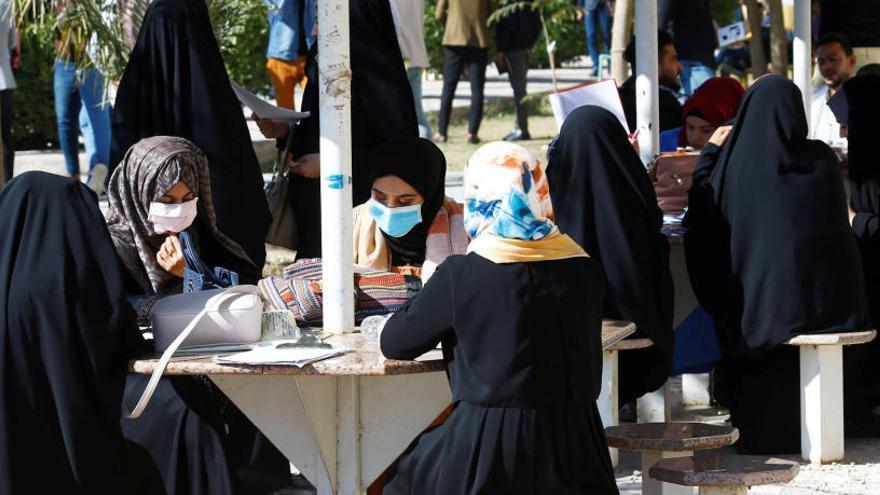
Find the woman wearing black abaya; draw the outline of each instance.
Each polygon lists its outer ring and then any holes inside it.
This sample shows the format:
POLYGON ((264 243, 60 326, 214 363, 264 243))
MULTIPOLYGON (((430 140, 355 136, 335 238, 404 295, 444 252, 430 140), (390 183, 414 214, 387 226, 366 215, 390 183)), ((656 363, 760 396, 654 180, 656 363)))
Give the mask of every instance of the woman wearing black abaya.
MULTIPOLYGON (((876 120, 880 112, 880 75, 862 75, 848 80, 844 85, 845 97, 848 102, 848 114, 845 121, 848 131, 848 142, 849 186, 852 209, 851 222, 862 257, 872 322, 880 322, 880 161, 877 157, 876 146, 880 139, 880 123, 876 120)), ((880 419, 871 414, 872 409, 880 404, 880 340, 876 339, 867 344, 846 348, 847 370, 846 379, 847 417, 859 422, 857 429, 876 435, 880 428, 880 419)), ((856 433, 852 427, 848 427, 848 433, 856 433)))
POLYGON ((654 347, 620 353, 620 399, 623 404, 663 386, 671 369, 673 342, 673 288, 668 259, 669 253, 668 240, 661 233, 662 217, 652 185, 619 120, 606 110, 596 106, 583 106, 569 114, 549 152, 547 171, 557 224, 602 265, 607 281, 603 310, 604 318, 629 320, 636 323, 637 331, 634 338, 651 338, 654 347))
MULTIPOLYGON (((353 204, 358 206, 369 199, 371 190, 369 152, 387 140, 398 137, 419 135, 412 94, 399 46, 388 0, 351 0, 349 9, 350 29, 351 90, 352 172, 353 204)), ((311 112, 311 116, 301 121, 296 129, 291 149, 293 160, 289 198, 296 212, 299 232, 298 258, 321 257, 321 233, 319 171, 319 96, 317 62, 317 44, 309 52, 306 68, 308 82, 303 95, 302 110, 311 112)), ((283 139, 288 134, 285 126, 277 128, 269 122, 259 121, 261 129, 267 137, 283 139)))
POLYGON ((380 336, 382 353, 392 359, 413 359, 441 343, 453 398, 453 409, 446 421, 422 433, 399 459, 384 487, 384 494, 618 494, 597 405, 601 341, 603 276, 600 267, 581 247, 554 225, 547 180, 536 159, 526 149, 512 143, 498 142, 483 146, 470 158, 465 173, 465 226, 472 239, 466 256, 452 256, 443 263, 418 295, 390 318, 380 336))
POLYGON ((265 240, 270 218, 263 190, 263 180, 240 106, 231 88, 218 45, 213 33, 204 0, 155 0, 148 9, 119 87, 112 115, 111 171, 118 165, 129 148, 141 139, 159 135, 182 137, 195 143, 208 157, 215 210, 221 231, 240 244, 259 268, 265 261, 265 240))
POLYGON ((123 439, 119 422, 128 359, 144 347, 132 311, 125 300, 121 271, 95 197, 84 185, 53 175, 32 171, 10 182, 0 194, 0 390, 0 474, 0 493, 165 493, 149 455, 123 439))
MULTIPOLYGON (((205 155, 189 141, 177 137, 157 136, 141 140, 129 150, 111 178, 108 189, 109 207, 107 222, 117 255, 125 269, 125 290, 137 303, 139 317, 149 323, 149 311, 154 300, 182 292, 182 259, 177 234, 184 230, 192 236, 195 249, 210 266, 222 266, 238 273, 242 283, 256 284, 261 272, 251 263, 243 249, 218 229, 213 206, 211 184, 205 155)), ((289 463, 273 448, 265 449, 271 456, 266 463, 257 466, 242 457, 249 456, 255 436, 253 428, 236 414, 232 433, 237 434, 243 427, 248 437, 246 442, 229 441, 221 411, 227 400, 204 379, 195 377, 165 377, 160 381, 152 402, 140 418, 123 420, 122 427, 126 438, 145 448, 155 459, 168 493, 207 494, 229 494, 237 492, 236 485, 250 493, 258 492, 249 482, 236 483, 235 461, 277 475, 276 480, 266 491, 284 486, 289 480, 289 463)), ((148 376, 132 374, 127 380, 125 400, 132 408, 147 384, 148 376)))
POLYGON ((857 331, 870 328, 861 262, 847 219, 845 197, 835 155, 826 144, 807 139, 807 125, 800 91, 791 81, 772 74, 758 79, 745 94, 734 126, 723 149, 711 142, 703 149, 689 196, 685 243, 689 274, 697 298, 713 317, 723 357, 718 369, 719 386, 726 392, 732 424, 740 429, 739 451, 745 453, 794 453, 800 450, 798 349, 780 345, 798 334, 857 331))

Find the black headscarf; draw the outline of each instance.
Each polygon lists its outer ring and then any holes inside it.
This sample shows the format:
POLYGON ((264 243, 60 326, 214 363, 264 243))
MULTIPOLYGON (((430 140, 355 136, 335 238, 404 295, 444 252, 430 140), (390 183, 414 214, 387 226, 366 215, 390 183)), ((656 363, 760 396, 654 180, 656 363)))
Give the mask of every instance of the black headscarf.
POLYGON ((621 367, 621 399, 628 400, 657 389, 664 383, 671 368, 673 341, 673 288, 668 262, 668 242, 661 232, 662 216, 649 178, 618 119, 607 110, 593 106, 583 106, 572 112, 565 121, 558 137, 548 152, 547 172, 556 221, 561 231, 569 235, 603 266, 607 281, 602 316, 636 322, 638 336, 652 339, 655 345, 639 356, 633 366, 621 367))
MULTIPOLYGON (((397 39, 393 18, 388 0, 351 0, 349 8, 350 30, 350 50, 352 77, 351 87, 352 167, 353 204, 358 206, 370 198, 369 152, 381 143, 393 138, 405 136, 419 136, 414 101, 397 39)), ((299 240, 298 257, 314 257, 321 256, 320 203, 319 181, 293 176, 289 197, 296 212, 299 225, 299 240)), ((297 128, 292 150, 295 159, 308 153, 319 153, 319 96, 317 62, 317 44, 309 52, 306 69, 308 80, 303 96, 302 111, 311 111, 311 117, 303 120, 297 128)))
POLYGON ((65 178, 33 171, 10 182, 0 194, 0 389, 3 395, 0 410, 0 493, 134 493, 132 484, 135 480, 133 459, 127 454, 119 423, 128 358, 143 344, 131 309, 126 302, 120 266, 94 195, 83 185, 65 178))
POLYGON ((445 201, 445 184, 446 160, 441 150, 432 141, 416 137, 398 137, 384 143, 372 153, 370 176, 370 184, 382 177, 391 175, 396 176, 414 188, 424 199, 421 209, 422 222, 415 226, 412 230, 402 237, 395 237, 382 233, 392 250, 392 264, 396 266, 407 264, 420 264, 424 262, 426 242, 431 224, 445 201))
POLYGON ((870 327, 860 258, 847 219, 846 201, 836 157, 825 143, 807 139, 807 125, 801 93, 790 80, 770 74, 758 79, 744 95, 733 130, 713 170, 703 170, 703 161, 695 174, 687 219, 686 252, 690 276, 697 297, 713 317, 723 350, 742 353, 764 353, 798 334, 862 330, 870 327), (707 188, 706 196, 695 195, 695 188, 707 188), (704 185, 696 178, 708 174, 704 185))
POLYGON ((130 147, 142 139, 159 135, 182 137, 191 141, 205 153, 208 159, 213 200, 220 230, 242 246, 256 266, 261 267, 265 260, 265 237, 269 226, 270 216, 263 191, 263 179, 241 108, 230 86, 227 73, 210 22, 205 0, 156 0, 149 7, 121 82, 112 115, 111 167, 117 167, 130 147))

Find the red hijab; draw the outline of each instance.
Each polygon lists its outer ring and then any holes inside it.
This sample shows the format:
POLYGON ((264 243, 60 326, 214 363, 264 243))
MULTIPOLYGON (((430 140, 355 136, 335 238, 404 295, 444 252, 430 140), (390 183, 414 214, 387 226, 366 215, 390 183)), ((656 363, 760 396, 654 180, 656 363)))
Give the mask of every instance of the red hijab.
MULTIPOLYGON (((683 108, 683 114, 682 121, 692 115, 699 117, 716 126, 735 117, 744 91, 742 85, 735 79, 728 77, 713 77, 703 83, 686 102, 683 108)), ((679 145, 683 147, 689 146, 685 127, 682 127, 679 137, 679 145)))

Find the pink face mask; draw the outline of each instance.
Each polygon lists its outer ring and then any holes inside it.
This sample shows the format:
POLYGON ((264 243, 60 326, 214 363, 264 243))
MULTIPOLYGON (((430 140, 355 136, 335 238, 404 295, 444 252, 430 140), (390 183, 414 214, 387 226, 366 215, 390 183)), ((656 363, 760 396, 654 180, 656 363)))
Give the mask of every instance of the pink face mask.
POLYGON ((197 197, 191 200, 180 204, 167 204, 156 202, 150 204, 148 219, 153 225, 155 234, 176 233, 184 231, 192 224, 197 214, 197 197))

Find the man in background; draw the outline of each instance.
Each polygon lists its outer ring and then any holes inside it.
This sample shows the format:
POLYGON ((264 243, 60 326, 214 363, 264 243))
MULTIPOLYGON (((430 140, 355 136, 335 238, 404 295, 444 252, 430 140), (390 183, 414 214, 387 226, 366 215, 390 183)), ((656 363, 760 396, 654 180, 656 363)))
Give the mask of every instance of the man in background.
POLYGON ((528 114, 523 101, 527 93, 527 77, 529 66, 529 55, 541 31, 541 22, 539 13, 529 8, 527 2, 517 2, 523 6, 515 12, 500 20, 496 29, 496 65, 500 72, 507 71, 514 95, 517 121, 516 128, 504 137, 504 141, 518 141, 531 139, 528 129, 528 114))
POLYGON ((826 103, 832 97, 855 72, 857 60, 849 40, 843 35, 839 33, 829 33, 820 37, 816 44, 816 64, 824 83, 813 92, 811 104, 809 138, 823 141, 833 148, 845 151, 847 147, 846 139, 840 136, 840 127, 833 113, 826 103))
POLYGON ((681 84, 684 94, 689 98, 704 81, 715 76, 715 68, 714 48, 716 44, 716 33, 710 9, 709 0, 660 0, 658 8, 659 28, 672 34, 675 46, 681 66, 681 84))
MULTIPOLYGON (((660 128, 660 132, 682 126, 682 107, 676 96, 681 86, 679 82, 679 76, 682 70, 672 38, 669 34, 663 31, 658 31, 658 52, 659 62, 658 67, 660 128)), ((636 104, 635 69, 636 65, 635 50, 635 38, 632 38, 623 56, 631 66, 633 74, 619 88, 620 97, 631 134, 636 131, 636 104)))
POLYGON ((592 62, 592 73, 593 77, 598 77, 600 63, 599 58, 600 52, 598 42, 598 33, 601 31, 604 46, 601 52, 603 54, 608 54, 611 41, 611 14, 609 2, 605 0, 576 0, 576 4, 579 9, 577 15, 577 20, 584 22, 586 41, 588 52, 592 62))
POLYGON ((279 107, 295 110, 295 88, 298 83, 303 89, 306 83, 305 64, 309 47, 314 43, 313 30, 317 13, 315 0, 264 0, 268 8, 269 38, 267 53, 267 70, 274 89, 276 101, 279 107))

